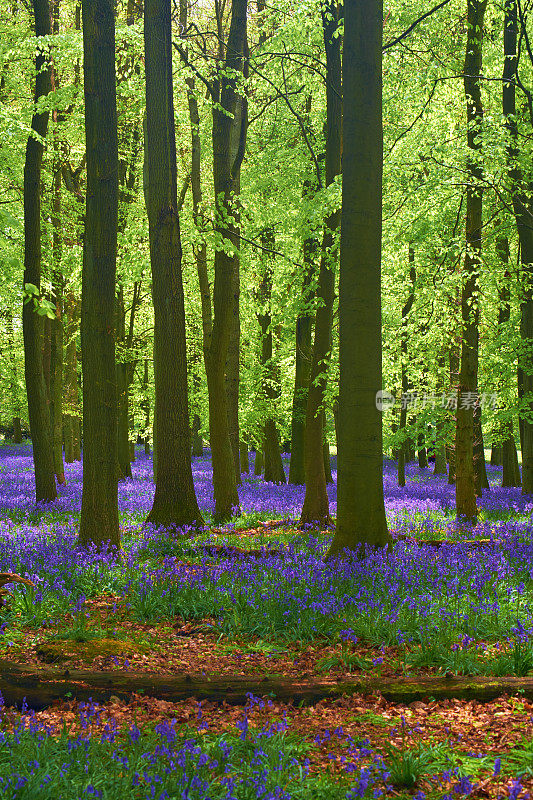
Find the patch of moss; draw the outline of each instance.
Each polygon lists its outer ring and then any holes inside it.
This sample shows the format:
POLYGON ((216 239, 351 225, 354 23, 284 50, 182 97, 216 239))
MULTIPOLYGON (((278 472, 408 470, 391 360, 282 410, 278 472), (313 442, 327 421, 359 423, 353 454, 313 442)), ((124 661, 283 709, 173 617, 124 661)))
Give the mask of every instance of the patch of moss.
POLYGON ((56 663, 69 660, 80 659, 89 661, 99 656, 131 656, 141 652, 146 652, 147 648, 144 644, 127 640, 120 640, 103 638, 82 642, 67 640, 42 642, 37 651, 37 655, 47 663, 56 663))

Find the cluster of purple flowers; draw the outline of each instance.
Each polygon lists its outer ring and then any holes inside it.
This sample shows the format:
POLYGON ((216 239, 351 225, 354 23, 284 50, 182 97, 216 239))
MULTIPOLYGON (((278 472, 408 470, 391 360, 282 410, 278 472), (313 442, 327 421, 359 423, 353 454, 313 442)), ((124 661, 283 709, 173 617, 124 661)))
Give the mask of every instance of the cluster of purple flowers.
MULTIPOLYGON (((443 520, 454 528, 455 488, 447 483, 446 477, 432 475, 430 470, 420 470, 414 462, 406 466, 407 487, 398 488, 395 462, 386 460, 384 464, 384 487, 388 516, 395 530, 399 532, 423 529, 431 533, 432 525, 441 531, 443 520)), ((15 511, 21 517, 35 518, 33 466, 30 445, 0 445, 0 509, 6 512, 15 511)), ((270 484, 252 475, 254 458, 252 453, 250 474, 243 476, 243 483, 239 490, 241 508, 245 514, 266 514, 296 521, 299 517, 305 493, 304 486, 270 484)), ((119 484, 119 507, 124 518, 138 519, 149 512, 153 500, 152 459, 139 452, 132 466, 133 478, 119 484)), ((487 469, 492 488, 478 501, 480 509, 488 518, 532 517, 533 501, 530 497, 522 495, 520 489, 497 487, 501 471, 488 465, 487 469)), ((65 465, 67 484, 60 487, 60 496, 49 510, 53 517, 53 511, 74 517, 79 514, 81 506, 81 462, 65 465)), ((205 456, 193 459, 193 476, 200 506, 207 514, 213 510, 212 471, 209 451, 205 456)), ((332 457, 333 482, 328 487, 331 514, 336 513, 336 458, 332 457)), ((289 457, 285 454, 284 461, 287 474, 289 457)))
MULTIPOLYGON (((81 465, 67 465, 67 486, 61 488, 61 497, 45 509, 34 509, 31 453, 28 447, 0 447, 0 569, 25 575, 36 583, 35 591, 17 595, 19 607, 27 619, 42 621, 78 607, 80 595, 90 597, 107 590, 126 596, 137 619, 158 619, 180 615, 190 617, 215 616, 225 632, 248 632, 310 640, 319 635, 360 637, 378 644, 431 641, 437 634, 451 645, 461 636, 495 641, 506 637, 518 621, 528 635, 533 623, 528 587, 533 573, 533 541, 530 522, 531 504, 515 489, 492 489, 483 501, 492 509, 513 507, 519 519, 481 524, 475 534, 491 540, 482 551, 471 551, 469 543, 458 541, 433 549, 410 540, 398 540, 392 553, 375 552, 358 562, 323 563, 328 537, 312 531, 294 536, 288 544, 280 541, 281 555, 265 553, 253 562, 232 551, 215 559, 206 553, 194 571, 176 558, 188 544, 161 531, 140 528, 138 521, 150 507, 153 490, 150 459, 140 456, 133 466, 134 479, 120 483, 120 507, 129 529, 124 536, 124 556, 119 564, 112 553, 77 550, 77 514, 81 495, 81 465)), ((407 489, 397 488, 392 464, 386 463, 384 478, 387 506, 394 536, 423 530, 426 535, 438 529, 453 537, 456 530, 450 516, 453 506, 453 486, 410 465, 407 489)), ((241 501, 244 513, 268 512, 270 516, 298 517, 303 487, 275 486, 249 477, 241 488, 241 501)), ((194 460, 195 483, 202 507, 211 508, 211 466, 207 457, 194 460)), ((335 483, 329 489, 334 510, 335 483)), ((205 533, 200 542, 209 543, 209 535, 205 533)))

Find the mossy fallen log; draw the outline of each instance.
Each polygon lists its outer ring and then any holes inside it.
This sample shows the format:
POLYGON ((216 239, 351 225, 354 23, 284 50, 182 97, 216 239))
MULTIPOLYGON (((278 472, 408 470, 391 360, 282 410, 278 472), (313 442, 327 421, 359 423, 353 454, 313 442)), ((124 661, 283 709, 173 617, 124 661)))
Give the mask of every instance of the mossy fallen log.
POLYGON ((415 677, 335 680, 297 680, 282 677, 234 676, 167 675, 139 673, 116 670, 111 671, 65 670, 26 666, 3 660, 0 663, 0 689, 6 705, 21 705, 25 697, 28 707, 38 710, 47 707, 55 701, 67 698, 105 702, 113 695, 126 700, 135 693, 173 702, 194 698, 240 705, 245 703, 249 694, 310 705, 324 699, 333 699, 345 695, 364 695, 381 694, 389 701, 405 704, 430 698, 489 701, 499 696, 519 694, 533 700, 533 678, 503 677, 496 678, 478 677, 415 677))

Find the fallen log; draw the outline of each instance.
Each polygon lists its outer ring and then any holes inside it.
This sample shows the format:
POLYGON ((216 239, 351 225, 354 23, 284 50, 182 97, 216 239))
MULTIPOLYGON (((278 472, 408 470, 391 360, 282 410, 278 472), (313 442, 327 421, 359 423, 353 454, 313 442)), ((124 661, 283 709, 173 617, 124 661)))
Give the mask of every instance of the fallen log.
POLYGON ((242 549, 233 545, 227 545, 207 544, 201 546, 203 552, 216 557, 220 556, 225 557, 241 556, 253 558, 280 556, 284 554, 283 550, 263 547, 264 548, 242 549))
POLYGON ((193 698, 243 706, 249 694, 310 705, 325 699, 335 699, 344 695, 369 695, 380 694, 389 701, 404 704, 427 699, 459 699, 489 701, 503 695, 519 694, 533 700, 533 678, 505 677, 501 678, 436 676, 363 679, 355 678, 341 681, 323 680, 296 680, 266 676, 234 676, 170 675, 138 673, 125 671, 99 671, 54 669, 25 666, 2 659, 0 663, 0 689, 5 705, 20 706, 25 698, 29 708, 39 710, 65 698, 85 701, 91 698, 95 701, 104 702, 115 696, 127 700, 133 692, 172 702, 193 698))

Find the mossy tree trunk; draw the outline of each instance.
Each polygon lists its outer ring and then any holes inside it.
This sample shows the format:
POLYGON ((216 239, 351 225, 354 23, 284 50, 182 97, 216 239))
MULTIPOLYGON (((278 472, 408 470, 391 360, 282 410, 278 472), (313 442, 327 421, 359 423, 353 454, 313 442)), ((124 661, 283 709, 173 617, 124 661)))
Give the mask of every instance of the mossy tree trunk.
POLYGON ((383 142, 382 109, 382 63, 383 7, 381 0, 368 0, 364 3, 347 3, 345 7, 343 72, 344 93, 343 170, 340 276, 339 291, 339 360, 340 364, 337 527, 328 556, 341 555, 345 550, 358 551, 364 546, 381 547, 391 544, 385 513, 383 482, 382 416, 376 405, 376 393, 382 389, 381 267, 383 142))
POLYGON ((118 152, 116 99, 114 3, 110 0, 82 0, 86 148, 87 160, 87 192, 82 283, 81 336, 83 384, 83 418, 84 432, 83 483, 79 541, 82 546, 106 542, 115 547, 120 545, 117 487, 117 396, 115 362, 115 291, 118 213, 118 152))
POLYGON ((192 477, 187 381, 185 315, 181 260, 182 256, 178 210, 176 153, 172 71, 172 29, 170 0, 145 0, 145 21, 144 25, 147 117, 145 151, 147 184, 145 192, 148 215, 154 315, 155 438, 157 449, 156 489, 152 508, 146 522, 168 527, 202 524, 192 477))
MULTIPOLYGON (((24 287, 32 287, 37 294, 25 298, 23 310, 23 330, 25 361, 25 376, 35 475, 35 494, 37 502, 47 502, 57 497, 50 418, 49 398, 44 375, 42 349, 43 317, 38 314, 33 297, 37 301, 40 295, 41 279, 41 209, 40 188, 43 147, 42 140, 46 138, 49 116, 49 111, 33 112, 30 129, 38 136, 30 135, 27 142, 24 169, 24 287)), ((34 99, 36 104, 51 91, 51 68, 49 54, 45 45, 36 52, 36 73, 34 99)), ((51 35, 51 14, 48 0, 34 0, 33 6, 35 15, 35 35, 39 37, 51 35)))

